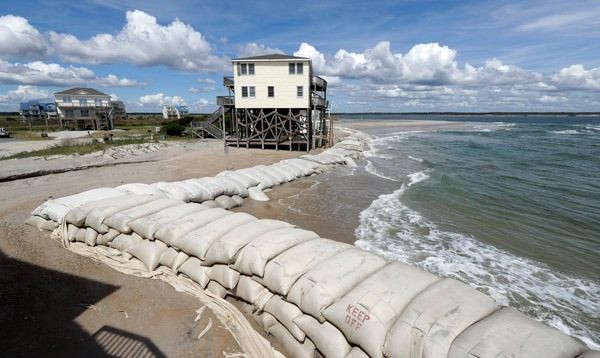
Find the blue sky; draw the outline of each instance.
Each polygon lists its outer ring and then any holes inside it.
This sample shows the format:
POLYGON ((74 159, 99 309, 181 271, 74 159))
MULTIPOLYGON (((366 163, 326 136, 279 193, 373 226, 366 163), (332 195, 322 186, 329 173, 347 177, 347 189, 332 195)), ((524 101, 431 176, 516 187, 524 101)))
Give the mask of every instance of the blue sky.
POLYGON ((304 1, 301 5, 280 1, 239 2, 235 1, 70 0, 14 1, 0 3, 0 111, 16 110, 19 101, 47 96, 54 91, 76 86, 89 86, 114 95, 125 102, 130 111, 158 111, 161 104, 187 104, 195 113, 214 110, 214 96, 225 93, 221 85, 222 76, 230 74, 229 59, 241 56, 277 52, 312 57, 314 71, 330 81, 330 97, 334 111, 422 111, 555 110, 600 111, 600 1, 353 1, 304 1))

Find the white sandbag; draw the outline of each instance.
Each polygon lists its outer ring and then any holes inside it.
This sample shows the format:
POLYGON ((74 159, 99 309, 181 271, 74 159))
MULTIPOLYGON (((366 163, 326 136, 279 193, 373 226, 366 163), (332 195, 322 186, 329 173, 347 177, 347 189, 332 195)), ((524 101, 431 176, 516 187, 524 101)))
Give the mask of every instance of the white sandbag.
POLYGON ((172 246, 180 238, 196 229, 200 228, 218 219, 228 215, 231 215, 232 213, 220 208, 215 208, 213 209, 209 209, 198 211, 173 221, 170 223, 165 225, 154 233, 154 238, 162 241, 167 245, 172 246))
POLYGON ((225 195, 220 195, 222 196, 217 197, 214 199, 221 208, 226 209, 231 209, 239 205, 229 196, 225 195))
POLYGON ((86 229, 84 228, 79 228, 75 233, 73 241, 85 243, 85 237, 86 229))
POLYGON ((370 276, 325 310, 322 315, 331 323, 339 328, 350 342, 359 346, 372 357, 383 357, 382 348, 385 342, 387 332, 398 316, 410 301, 422 291, 435 282, 441 280, 437 276, 402 263, 396 262, 384 267, 370 276))
POLYGON ((260 311, 261 310, 256 310, 254 306, 238 299, 236 306, 238 306, 240 310, 253 318, 264 330, 268 335, 268 329, 272 326, 278 323, 276 319, 271 315, 269 313, 260 311))
POLYGON ((288 164, 282 163, 277 163, 270 166, 272 169, 277 171, 284 175, 286 179, 286 183, 297 179, 298 177, 303 176, 303 174, 301 170, 288 164))
POLYGON ((144 240, 139 236, 134 234, 130 235, 120 234, 112 240, 109 244, 109 246, 118 250, 122 252, 127 252, 131 248, 136 245, 142 242, 144 240))
MULTIPOLYGON (((223 216, 200 228, 190 232, 176 240, 171 245, 191 256, 194 256, 203 260, 209 248, 215 240, 221 237, 230 231, 248 222, 257 220, 254 216, 244 213, 232 213, 228 212, 229 215, 223 216)), ((211 210, 224 210, 222 209, 208 209, 211 210)))
POLYGON ((130 183, 126 184, 116 187, 115 189, 119 190, 125 193, 131 194, 144 195, 151 195, 158 199, 159 198, 165 198, 166 194, 158 188, 149 184, 139 183, 130 183))
POLYGON ((158 182, 151 185, 159 189, 165 193, 167 197, 181 201, 187 202, 191 202, 190 194, 183 187, 176 185, 172 183, 164 182, 158 182))
POLYGON ((348 167, 352 168, 357 167, 357 165, 355 161, 350 157, 345 157, 347 158, 344 158, 345 163, 348 167))
POLYGON ((255 186, 256 186, 260 183, 258 181, 248 176, 238 172, 226 171, 225 171, 218 174, 217 177, 220 177, 224 176, 228 178, 232 179, 240 183, 247 188, 255 186))
POLYGON ((219 177, 215 177, 214 179, 219 181, 222 185, 226 185, 229 191, 224 193, 231 196, 238 195, 242 197, 247 197, 248 195, 247 187, 241 182, 237 180, 230 176, 223 176, 219 177))
POLYGON ((237 171, 241 173, 241 174, 246 175, 259 182, 258 187, 262 190, 272 187, 279 184, 279 181, 274 177, 263 171, 254 170, 250 168, 242 169, 237 171))
POLYGON ((383 351, 385 356, 392 357, 420 356, 426 358, 446 356, 453 340, 466 328, 495 311, 497 305, 490 297, 456 280, 447 278, 434 283, 414 298, 405 308, 388 331, 383 351))
POLYGON ((243 205, 244 201, 244 200, 241 196, 237 195, 235 195, 230 198, 235 202, 236 206, 240 206, 243 205))
POLYGON ((280 323, 284 325, 289 332, 300 342, 304 341, 305 335, 304 330, 300 329, 293 321, 296 318, 304 314, 302 312, 297 306, 285 301, 279 295, 275 295, 264 305, 264 310, 274 316, 280 323))
POLYGON ((78 206, 97 200, 124 195, 121 191, 111 188, 97 188, 76 194, 47 201, 41 205, 32 212, 32 215, 40 216, 46 219, 50 219, 58 223, 62 223, 69 210, 78 206))
POLYGON ((160 259, 162 253, 167 250, 167 246, 163 243, 159 241, 154 241, 144 240, 140 243, 135 245, 128 250, 129 253, 141 261, 149 271, 153 271, 158 267, 160 259))
POLYGON ((312 240, 290 248, 271 260, 265 267, 264 280, 267 286, 270 290, 283 296, 287 295, 294 282, 301 276, 319 263, 342 251, 354 247, 351 245, 327 239, 312 240))
POLYGON ((84 242, 89 246, 94 246, 96 245, 96 241, 98 234, 98 232, 93 229, 88 227, 85 231, 84 242))
POLYGON ((286 329, 283 325, 279 324, 275 324, 269 328, 269 333, 275 337, 279 343, 283 346, 285 350, 291 357, 300 358, 315 358, 315 347, 313 343, 308 339, 301 343, 296 340, 286 329))
POLYGON ((188 255, 184 252, 178 252, 178 253, 174 260, 173 261, 171 268, 177 273, 179 270, 182 264, 186 262, 190 257, 189 255, 188 255))
POLYGON ((257 186, 256 187, 252 187, 248 188, 249 197, 254 200, 259 201, 268 201, 270 200, 268 196, 257 186))
POLYGON ((225 298, 226 294, 228 293, 226 288, 221 285, 218 282, 210 280, 206 288, 206 290, 221 298, 225 298))
POLYGON ((296 281, 290 290, 287 297, 288 301, 294 303, 304 312, 323 322, 322 311, 348 292, 357 284, 385 265, 386 261, 382 258, 374 254, 358 249, 352 248, 341 252, 318 264, 296 281))
POLYGON ((262 310, 268 301, 273 297, 273 293, 272 293, 266 288, 262 285, 251 278, 247 276, 241 275, 235 288, 235 296, 255 306, 257 309, 262 310))
POLYGON ((370 358, 370 356, 358 347, 353 347, 351 351, 346 355, 346 358, 370 358))
POLYGON ((118 212, 105 219, 103 223, 110 227, 115 229, 122 233, 131 233, 131 229, 128 224, 134 220, 154 214, 162 210, 178 205, 183 204, 179 200, 167 198, 160 198, 162 199, 153 200, 147 203, 118 212))
POLYGON ((71 207, 62 204, 54 200, 48 200, 40 205, 31 212, 32 216, 37 216, 41 217, 45 219, 51 220, 59 224, 64 220, 64 218, 71 209, 71 207))
POLYGON ((96 243, 98 245, 107 245, 117 236, 121 234, 121 233, 114 229, 110 228, 107 233, 101 234, 97 236, 96 243))
POLYGON ((240 226, 230 231, 221 237, 215 240, 208 250, 204 258, 207 265, 211 265, 216 263, 229 264, 233 263, 236 256, 240 249, 260 235, 272 230, 287 227, 292 227, 294 226, 283 221, 268 219, 260 219, 262 220, 252 221, 240 226))
POLYGON ((449 358, 476 357, 486 358, 499 357, 538 357, 551 358, 574 357, 585 351, 586 347, 580 342, 556 329, 529 318, 512 308, 506 307, 473 325, 459 335, 452 344, 448 356, 449 358))
POLYGON ((105 219, 121 211, 147 203, 156 199, 150 195, 135 195, 131 194, 115 198, 115 201, 102 207, 98 206, 91 210, 87 215, 85 221, 85 226, 90 227, 101 233, 106 233, 110 227, 103 223, 105 219))
POLYGON ((200 260, 194 257, 190 257, 185 263, 184 262, 178 270, 197 283, 202 287, 205 288, 210 280, 208 274, 211 268, 202 265, 200 260))
POLYGON ((270 166, 258 165, 260 166, 255 166, 254 169, 262 172, 274 177, 278 182, 279 184, 288 182, 287 176, 276 168, 270 166))
POLYGON ((50 220, 47 220, 39 216, 31 216, 27 219, 26 219, 24 223, 32 226, 37 228, 37 229, 41 231, 43 230, 52 231, 57 227, 58 227, 58 223, 54 221, 50 220))
POLYGON ((77 233, 79 230, 79 228, 72 224, 68 224, 67 227, 67 240, 71 242, 75 241, 75 237, 77 233))
POLYGON ((210 279, 215 281, 227 289, 233 289, 237 284, 239 280, 240 276, 239 272, 232 269, 227 265, 218 264, 212 266, 208 275, 210 279))
POLYGON ((127 197, 131 194, 125 194, 115 197, 111 197, 93 201, 80 205, 70 210, 65 217, 65 222, 72 224, 76 226, 80 227, 84 226, 85 220, 88 215, 93 209, 98 208, 102 208, 113 205, 115 202, 119 202, 123 198, 127 197))
POLYGON ((311 240, 319 239, 319 236, 314 232, 297 228, 282 228, 269 231, 259 236, 253 240, 240 251, 234 266, 240 273, 251 275, 255 274, 263 278, 265 266, 269 260, 286 250, 303 242, 311 240))
POLYGON ((223 193, 214 197, 223 195, 230 196, 237 195, 239 192, 238 186, 243 188, 243 185, 239 184, 235 184, 235 182, 224 177, 211 177, 206 179, 205 183, 209 183, 219 188, 223 193))
POLYGON ((131 221, 128 225, 132 230, 141 236, 146 239, 154 239, 154 235, 157 230, 175 220, 180 219, 188 215, 207 209, 206 207, 200 204, 192 203, 186 203, 164 209, 154 214, 131 221))
POLYGON ((202 202, 202 206, 203 205, 209 208, 221 208, 221 205, 214 200, 209 200, 202 202))
POLYGON ((173 248, 168 248, 164 251, 163 251, 159 259, 159 263, 161 266, 170 267, 172 266, 175 259, 178 254, 178 251, 173 248))
POLYGON ((585 352, 580 355, 577 356, 577 358, 600 358, 600 351, 591 351, 591 350, 585 352))
POLYGON ((313 162, 310 162, 306 160, 298 158, 292 158, 294 159, 283 160, 282 163, 288 164, 297 168, 301 170, 302 171, 304 176, 307 176, 313 174, 316 170, 317 164, 313 162))
POLYGON ((204 188, 210 193, 210 199, 213 199, 219 196, 224 194, 227 189, 221 182, 211 177, 204 177, 202 178, 189 180, 204 188))
POLYGON ((213 198, 209 190, 208 190, 203 186, 199 185, 195 180, 188 180, 184 181, 180 181, 171 183, 182 188, 189 194, 190 201, 199 203, 213 198))
POLYGON ((307 335, 324 357, 343 358, 350 352, 352 348, 342 333, 334 326, 328 322, 321 323, 309 315, 304 314, 294 319, 294 323, 307 335))

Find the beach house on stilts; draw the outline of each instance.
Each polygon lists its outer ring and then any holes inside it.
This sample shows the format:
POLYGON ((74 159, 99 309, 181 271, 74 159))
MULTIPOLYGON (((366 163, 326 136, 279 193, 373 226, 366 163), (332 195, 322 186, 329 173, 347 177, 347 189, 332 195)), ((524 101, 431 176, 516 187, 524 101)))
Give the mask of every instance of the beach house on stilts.
POLYGON ((200 136, 208 135, 212 137, 224 139, 228 145, 277 149, 307 150, 325 145, 327 140, 329 112, 326 95, 327 83, 323 78, 313 75, 311 59, 307 58, 277 54, 232 59, 233 77, 225 77, 223 83, 229 92, 229 96, 217 96, 217 103, 219 108, 204 121, 192 123, 192 131, 200 136))

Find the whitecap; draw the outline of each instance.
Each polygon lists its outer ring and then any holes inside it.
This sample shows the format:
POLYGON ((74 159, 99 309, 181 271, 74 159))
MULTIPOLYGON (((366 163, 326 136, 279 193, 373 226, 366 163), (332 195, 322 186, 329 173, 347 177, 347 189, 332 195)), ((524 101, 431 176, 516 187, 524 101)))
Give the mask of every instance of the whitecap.
POLYGON ((565 134, 570 135, 583 134, 583 133, 576 130, 568 129, 570 130, 565 130, 551 131, 552 133, 559 134, 565 134))
POLYGON ((412 155, 407 155, 408 158, 415 161, 422 163, 423 161, 423 159, 416 157, 410 156, 412 155))
POLYGON ((545 264, 515 255, 462 234, 444 231, 415 211, 407 207, 401 200, 402 195, 414 184, 425 179, 424 173, 420 172, 409 176, 409 183, 391 194, 382 195, 360 214, 360 224, 355 233, 357 239, 356 246, 378 253, 389 259, 404 262, 444 277, 450 277, 461 280, 490 295, 501 305, 512 305, 535 319, 542 321, 566 333, 577 337, 593 349, 599 349, 600 345, 593 328, 587 326, 581 321, 591 321, 600 319, 600 283, 592 280, 575 277, 555 271, 545 264))

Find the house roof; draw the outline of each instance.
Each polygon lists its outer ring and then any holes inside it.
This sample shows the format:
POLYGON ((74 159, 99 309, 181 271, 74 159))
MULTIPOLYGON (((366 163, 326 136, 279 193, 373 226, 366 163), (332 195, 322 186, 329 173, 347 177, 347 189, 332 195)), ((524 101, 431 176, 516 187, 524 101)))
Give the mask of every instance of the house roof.
POLYGON ((232 62, 239 61, 247 61, 249 60, 254 61, 258 61, 281 60, 310 60, 309 58, 303 57, 292 56, 283 54, 279 54, 275 53, 276 54, 270 54, 258 56, 246 57, 233 59, 231 60, 232 62))
POLYGON ((107 94, 91 88, 72 88, 67 90, 55 93, 55 95, 91 95, 108 96, 107 94))

